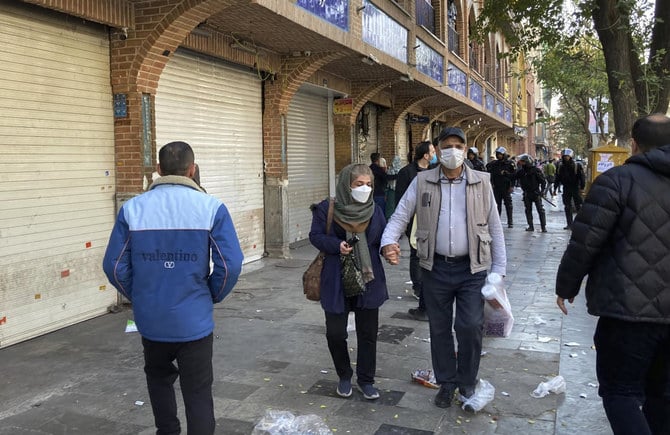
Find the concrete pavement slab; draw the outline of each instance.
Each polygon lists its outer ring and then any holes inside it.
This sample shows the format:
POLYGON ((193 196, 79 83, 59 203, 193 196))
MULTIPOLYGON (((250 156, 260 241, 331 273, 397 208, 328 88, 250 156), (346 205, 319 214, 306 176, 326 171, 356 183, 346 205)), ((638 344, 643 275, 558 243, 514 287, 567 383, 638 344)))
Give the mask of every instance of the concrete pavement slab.
MULTIPOLYGON (((462 411, 456 402, 446 411, 431 404, 436 390, 411 383, 411 371, 431 367, 428 323, 414 320, 405 313, 418 305, 407 285, 409 251, 405 245, 400 266, 386 266, 390 298, 381 309, 376 381, 382 397, 374 402, 363 399, 354 384, 354 398, 344 399, 333 394, 337 379, 326 344, 323 312, 318 303, 305 301, 301 288, 301 273, 317 253, 309 244, 293 250, 290 260, 266 259, 249 264, 232 295, 215 308, 214 388, 217 434, 248 434, 268 409, 288 410, 297 415, 317 414, 338 434, 535 434, 610 433, 596 389, 588 385, 595 381, 595 351, 591 348, 595 319, 586 314, 583 298, 579 297, 566 318, 555 307, 554 284, 556 269, 570 234, 563 228, 563 209, 547 208, 549 233, 526 233, 520 193, 513 194, 516 228, 505 230, 509 269, 505 282, 516 320, 510 338, 485 337, 480 374, 497 388, 494 400, 475 416, 462 411), (559 374, 566 378, 567 393, 534 400, 530 395, 540 382, 559 374), (581 343, 577 349, 563 345, 572 341, 581 343)), ((124 333, 125 323, 133 314, 126 309, 0 350, 0 435, 31 434, 153 434, 155 429, 144 378, 141 341, 137 333, 124 333)), ((355 330, 349 332, 349 348, 354 362, 357 345, 355 330)), ((179 400, 180 418, 185 426, 181 396, 179 400)))

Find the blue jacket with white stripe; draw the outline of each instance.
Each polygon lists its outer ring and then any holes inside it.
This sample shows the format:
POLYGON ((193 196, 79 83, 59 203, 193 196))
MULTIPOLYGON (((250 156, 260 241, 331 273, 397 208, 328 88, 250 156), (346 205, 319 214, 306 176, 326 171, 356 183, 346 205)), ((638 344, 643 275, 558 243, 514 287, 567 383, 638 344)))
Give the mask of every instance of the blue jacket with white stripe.
POLYGON ((141 335, 150 340, 162 342, 182 342, 198 340, 214 332, 213 304, 221 301, 232 291, 241 271, 243 256, 231 217, 225 205, 217 199, 202 192, 191 179, 178 176, 165 176, 156 180, 149 191, 126 202, 120 210, 110 238, 103 262, 103 268, 110 282, 132 302, 135 321, 141 335), (210 270, 210 258, 214 266, 210 270))

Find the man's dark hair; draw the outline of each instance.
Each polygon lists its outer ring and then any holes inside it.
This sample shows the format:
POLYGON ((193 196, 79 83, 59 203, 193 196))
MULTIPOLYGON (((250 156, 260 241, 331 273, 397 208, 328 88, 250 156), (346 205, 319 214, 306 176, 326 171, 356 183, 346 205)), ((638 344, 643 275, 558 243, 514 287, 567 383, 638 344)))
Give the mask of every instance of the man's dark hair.
POLYGON ((177 175, 184 176, 189 168, 194 162, 194 154, 192 149, 189 144, 179 141, 171 142, 163 146, 159 152, 159 163, 162 175, 177 175))
POLYGON ((670 118, 660 113, 657 113, 640 118, 636 120, 632 128, 632 137, 636 142, 640 150, 644 152, 661 146, 670 144, 670 118))
POLYGON ((371 153, 370 158, 371 162, 374 163, 378 162, 379 161, 381 156, 380 153, 376 152, 375 153, 371 153))
POLYGON ((431 142, 429 141, 423 141, 416 145, 414 156, 414 161, 417 161, 423 158, 424 155, 429 153, 430 152, 430 148, 431 142))

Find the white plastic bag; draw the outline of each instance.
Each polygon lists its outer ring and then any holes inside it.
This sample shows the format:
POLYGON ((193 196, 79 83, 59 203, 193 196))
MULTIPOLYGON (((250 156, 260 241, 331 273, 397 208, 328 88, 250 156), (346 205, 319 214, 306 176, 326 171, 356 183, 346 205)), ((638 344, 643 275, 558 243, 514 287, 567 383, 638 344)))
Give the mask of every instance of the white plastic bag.
POLYGON ((488 336, 507 337, 510 335, 514 322, 514 318, 512 312, 510 303, 505 290, 502 284, 502 277, 496 273, 490 273, 487 277, 486 284, 483 286, 481 291, 486 301, 484 308, 484 333, 488 336))
POLYGON ((332 432, 322 419, 318 416, 314 414, 304 415, 296 417, 290 411, 267 410, 265 416, 257 423, 252 432, 252 435, 332 435, 332 432))
POLYGON ((559 375, 545 382, 541 382, 538 386, 530 395, 535 398, 541 398, 546 396, 550 393, 559 394, 564 393, 566 389, 566 383, 563 377, 559 375))
POLYGON ((495 393, 495 389, 491 383, 481 378, 475 388, 475 392, 470 398, 466 398, 459 393, 458 398, 462 403, 462 410, 470 410, 477 412, 481 410, 494 399, 495 393))

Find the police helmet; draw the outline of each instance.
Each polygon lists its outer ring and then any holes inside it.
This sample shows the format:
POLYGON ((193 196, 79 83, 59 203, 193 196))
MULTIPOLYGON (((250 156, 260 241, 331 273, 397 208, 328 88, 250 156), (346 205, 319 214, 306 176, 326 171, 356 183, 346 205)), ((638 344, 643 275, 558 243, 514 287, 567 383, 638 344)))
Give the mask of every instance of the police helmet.
POLYGON ((533 159, 530 155, 526 154, 521 154, 523 155, 519 156, 519 161, 523 161, 525 165, 529 165, 532 166, 533 164, 533 159))
POLYGON ((495 151, 496 153, 505 154, 506 154, 506 150, 505 148, 501 146, 502 147, 498 147, 495 151))
POLYGON ((472 153, 476 156, 478 156, 479 152, 477 148, 475 147, 471 147, 468 149, 468 153, 472 153))
POLYGON ((568 148, 562 149, 561 156, 565 156, 574 157, 574 153, 572 149, 568 148))

